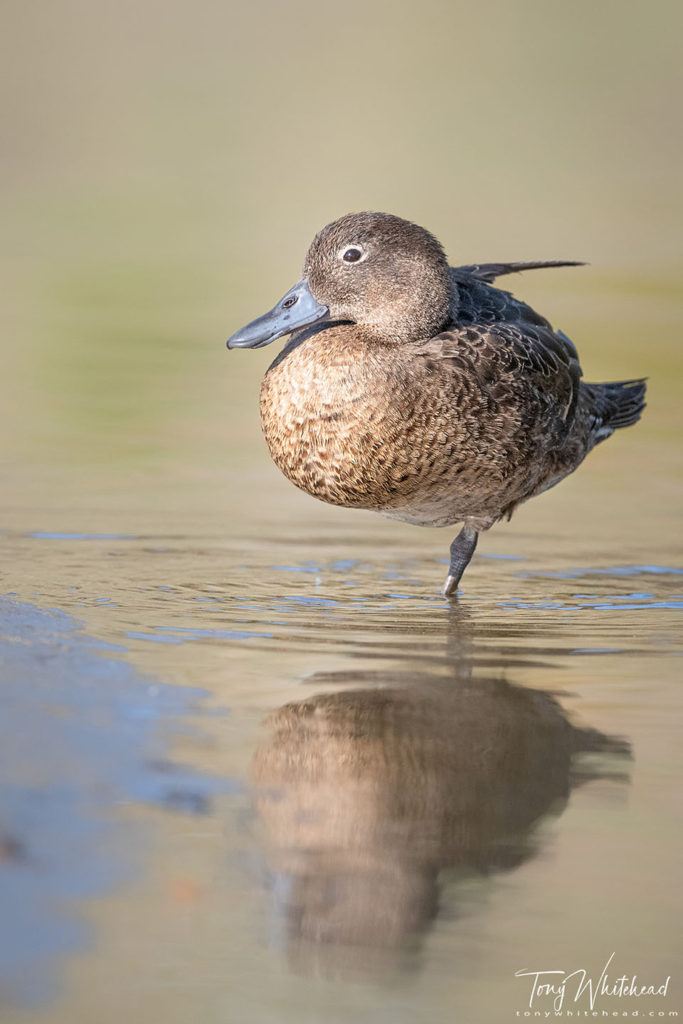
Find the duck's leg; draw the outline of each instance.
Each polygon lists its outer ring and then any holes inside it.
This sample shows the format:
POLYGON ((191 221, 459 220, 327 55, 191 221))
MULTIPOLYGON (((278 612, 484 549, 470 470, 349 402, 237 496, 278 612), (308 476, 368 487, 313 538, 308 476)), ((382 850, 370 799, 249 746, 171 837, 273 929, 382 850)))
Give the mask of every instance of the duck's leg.
POLYGON ((457 592, 458 585, 465 569, 469 563, 475 550, 478 539, 478 531, 472 527, 465 525, 450 546, 450 563, 449 572, 442 591, 444 597, 454 596, 457 592))

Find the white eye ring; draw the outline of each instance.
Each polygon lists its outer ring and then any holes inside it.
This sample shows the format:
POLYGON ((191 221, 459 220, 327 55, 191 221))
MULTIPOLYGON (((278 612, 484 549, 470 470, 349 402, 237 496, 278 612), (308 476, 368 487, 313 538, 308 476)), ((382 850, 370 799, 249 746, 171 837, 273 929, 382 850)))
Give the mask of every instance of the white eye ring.
POLYGON ((361 244, 354 243, 346 245, 338 251, 338 258, 342 261, 350 265, 355 265, 361 262, 367 258, 367 252, 361 244))

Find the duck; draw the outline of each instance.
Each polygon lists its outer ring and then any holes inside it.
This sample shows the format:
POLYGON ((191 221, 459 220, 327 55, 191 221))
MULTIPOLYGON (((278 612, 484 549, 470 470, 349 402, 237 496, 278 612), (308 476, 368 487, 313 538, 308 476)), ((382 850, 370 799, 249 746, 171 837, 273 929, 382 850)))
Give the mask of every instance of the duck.
POLYGON ((263 376, 260 394, 261 425, 270 454, 287 479, 310 495, 332 505, 370 510, 417 526, 444 527, 463 524, 450 546, 449 571, 441 592, 445 598, 457 597, 460 580, 475 551, 479 534, 511 515, 520 504, 556 485, 578 467, 593 447, 639 419, 644 408, 645 378, 603 383, 585 383, 574 343, 531 307, 493 284, 501 276, 539 268, 578 266, 578 261, 559 260, 450 266, 441 243, 425 228, 390 213, 366 212, 348 214, 328 224, 315 236, 305 258, 301 278, 270 311, 235 332, 227 342, 228 349, 257 349, 290 336, 263 376))

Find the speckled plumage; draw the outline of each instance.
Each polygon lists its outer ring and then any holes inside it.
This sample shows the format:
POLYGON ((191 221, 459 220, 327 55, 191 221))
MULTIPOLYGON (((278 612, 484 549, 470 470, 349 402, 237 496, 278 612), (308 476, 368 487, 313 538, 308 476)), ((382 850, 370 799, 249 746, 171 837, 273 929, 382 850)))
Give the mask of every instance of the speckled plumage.
POLYGON ((595 444, 638 419, 643 406, 644 382, 589 384, 582 382, 577 352, 572 343, 531 308, 488 283, 497 276, 538 264, 505 264, 449 268, 439 243, 423 229, 386 214, 362 214, 343 217, 316 236, 304 266, 304 282, 317 303, 329 311, 327 319, 296 331, 266 373, 261 387, 261 416, 265 438, 275 463, 294 484, 317 498, 336 505, 369 509, 419 525, 444 526, 464 521, 471 548, 462 567, 452 565, 446 592, 453 590, 476 544, 476 534, 512 512, 517 504, 550 487, 574 470, 595 444), (343 253, 354 244, 362 255, 360 265, 345 267, 343 253))

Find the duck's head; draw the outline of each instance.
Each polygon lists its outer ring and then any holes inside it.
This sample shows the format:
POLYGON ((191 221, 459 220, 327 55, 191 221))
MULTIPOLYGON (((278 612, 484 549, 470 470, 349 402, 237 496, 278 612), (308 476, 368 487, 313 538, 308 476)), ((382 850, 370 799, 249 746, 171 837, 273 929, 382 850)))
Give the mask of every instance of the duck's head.
POLYGON ((228 348, 259 348, 301 327, 324 321, 348 322, 356 324, 366 332, 386 342, 402 342, 431 337, 444 326, 448 318, 450 295, 449 268, 443 249, 434 236, 419 226, 390 214, 367 212, 347 215, 328 225, 315 237, 305 259, 302 278, 270 311, 236 332, 227 342, 228 348))

